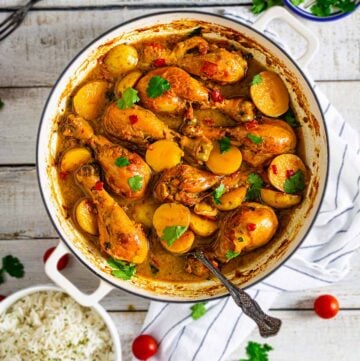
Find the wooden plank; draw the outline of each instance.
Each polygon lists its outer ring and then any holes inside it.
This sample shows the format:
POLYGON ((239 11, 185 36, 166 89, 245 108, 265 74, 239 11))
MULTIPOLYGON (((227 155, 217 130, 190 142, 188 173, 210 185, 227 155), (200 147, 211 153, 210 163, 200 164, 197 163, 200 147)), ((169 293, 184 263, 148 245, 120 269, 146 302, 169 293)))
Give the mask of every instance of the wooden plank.
MULTIPOLYGON (((35 164, 35 151, 37 130, 42 111, 51 88, 0 88, 0 98, 5 102, 5 106, 0 112, 0 139, 2 151, 0 153, 0 164, 35 164)), ((360 94, 360 81, 353 82, 321 82, 317 84, 322 89, 329 99, 351 125, 360 132, 360 118, 359 103, 354 101, 348 102, 349 94, 360 94)))
MULTIPOLYGON (((112 10, 107 9, 88 11, 34 11, 30 13, 20 28, 7 39, 0 43, 1 86, 16 86, 53 85, 58 76, 71 59, 86 45, 93 39, 112 27, 126 20, 160 10, 154 9, 130 9, 125 8, 112 10)), ((358 45, 358 35, 360 31, 360 11, 342 20, 335 26, 322 27, 313 22, 307 22, 306 26, 321 40, 320 51, 309 68, 310 72, 316 79, 325 80, 360 80, 360 49, 358 45)), ((303 43, 298 42, 298 37, 283 24, 276 23, 275 27, 284 43, 298 47, 303 43)), ((221 12, 222 8, 210 8, 205 11, 212 12, 221 12)), ((1 14, 0 21, 7 14, 1 14)))
MULTIPOLYGON (((294 312, 288 311, 283 312, 279 311, 274 311, 273 316, 280 317, 283 321, 283 325, 280 332, 276 337, 266 340, 259 337, 257 330, 254 330, 248 338, 238 346, 237 350, 227 359, 232 360, 239 360, 239 358, 245 358, 245 349, 248 341, 256 341, 262 344, 266 342, 275 348, 269 354, 270 360, 283 361, 315 361, 356 360, 360 350, 359 335, 360 311, 341 311, 338 316, 332 320, 321 320, 310 311, 298 311, 294 312)), ((136 312, 134 313, 111 313, 111 316, 115 323, 119 332, 121 338, 123 354, 123 361, 131 361, 131 345, 134 338, 140 331, 146 313, 136 312)))
MULTIPOLYGON (((26 272, 24 278, 20 279, 8 278, 6 282, 1 286, 1 293, 6 295, 35 284, 45 284, 50 282, 44 272, 42 257, 46 249, 56 245, 58 240, 53 239, 29 240, 0 240, 0 255, 12 254, 19 257, 24 264, 26 272)), ((320 294, 325 293, 330 293, 336 295, 340 302, 342 308, 360 308, 360 291, 359 287, 360 269, 360 263, 355 261, 360 254, 360 250, 353 258, 351 273, 341 282, 335 285, 329 287, 299 292, 292 292, 281 295, 273 307, 275 309, 312 309, 313 300, 320 294)), ((119 290, 114 290, 101 302, 106 309, 116 311, 124 311, 129 309, 146 310, 150 301, 143 298, 138 297, 119 290)), ((98 280, 94 274, 88 270, 72 255, 69 265, 64 272, 79 288, 85 292, 90 292, 96 288, 98 280)))

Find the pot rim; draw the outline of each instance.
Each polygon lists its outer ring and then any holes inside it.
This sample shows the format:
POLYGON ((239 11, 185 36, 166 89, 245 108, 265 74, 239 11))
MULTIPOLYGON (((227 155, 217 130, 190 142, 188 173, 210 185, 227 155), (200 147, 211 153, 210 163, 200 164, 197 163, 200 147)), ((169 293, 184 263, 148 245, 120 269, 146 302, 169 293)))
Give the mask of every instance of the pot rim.
POLYGON ((37 134, 36 149, 36 169, 38 184, 40 191, 41 197, 50 220, 61 240, 71 251, 74 256, 89 270, 102 280, 108 283, 116 288, 126 292, 152 301, 174 303, 190 303, 194 302, 218 300, 229 296, 228 292, 222 295, 213 297, 209 296, 205 296, 194 301, 184 300, 173 300, 167 295, 160 299, 150 295, 143 295, 119 285, 100 274, 96 269, 91 267, 77 254, 77 250, 65 238, 53 219, 47 201, 43 192, 43 187, 40 180, 39 160, 40 142, 40 135, 43 124, 45 114, 50 100, 55 90, 66 72, 81 55, 87 49, 96 42, 118 28, 139 20, 166 14, 184 14, 184 18, 188 14, 195 14, 215 17, 236 23, 247 28, 268 41, 277 48, 292 65, 297 69, 308 86, 313 96, 319 111, 324 128, 325 134, 327 156, 326 159, 326 175, 322 192, 315 214, 302 238, 298 243, 294 250, 281 260, 276 267, 257 280, 242 289, 247 289, 256 285, 271 275, 276 271, 294 254, 304 241, 312 228, 320 210, 328 183, 330 156, 329 150, 328 133, 323 110, 311 84, 307 77, 296 62, 287 52, 271 39, 258 30, 244 22, 218 14, 203 11, 189 10, 180 10, 182 11, 170 10, 172 11, 157 12, 136 17, 121 23, 111 28, 97 37, 80 50, 67 65, 61 73, 53 86, 44 106, 41 116, 37 134))

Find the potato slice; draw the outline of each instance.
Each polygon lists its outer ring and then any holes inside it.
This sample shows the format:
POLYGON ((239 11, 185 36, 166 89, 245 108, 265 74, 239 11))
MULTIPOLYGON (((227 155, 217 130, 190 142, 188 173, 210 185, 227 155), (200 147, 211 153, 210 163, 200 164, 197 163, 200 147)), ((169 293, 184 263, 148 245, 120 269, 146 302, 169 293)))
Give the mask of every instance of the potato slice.
POLYGON ((289 106, 289 94, 287 89, 284 83, 280 77, 275 73, 271 71, 264 71, 259 74, 255 76, 250 89, 250 94, 253 101, 256 107, 265 115, 273 117, 277 117, 283 114, 288 110, 289 106))
POLYGON ((284 188, 285 181, 288 179, 291 174, 299 170, 303 171, 304 177, 306 174, 306 167, 302 161, 297 155, 293 154, 281 154, 273 159, 269 166, 268 171, 268 177, 270 182, 274 187, 283 192, 285 191, 284 188))
POLYGON ((155 211, 158 206, 158 204, 152 199, 148 199, 136 204, 133 209, 133 217, 135 221, 144 225, 147 227, 151 228, 153 224, 153 216, 155 211))
POLYGON ((175 254, 183 254, 189 251, 191 248, 194 242, 195 238, 195 236, 193 232, 189 230, 187 230, 179 239, 175 240, 173 244, 170 246, 165 240, 161 240, 161 243, 164 248, 168 251, 175 254))
POLYGON ((240 187, 226 193, 219 199, 221 203, 222 204, 216 204, 215 206, 219 209, 223 211, 229 211, 239 207, 244 200, 246 195, 247 189, 247 187, 240 187))
POLYGON ((109 84, 104 81, 92 81, 84 85, 78 90, 73 99, 73 104, 75 112, 80 116, 88 120, 93 120, 100 116, 105 106, 106 102, 106 93, 109 88, 109 84))
POLYGON ((69 173, 72 172, 77 169, 81 166, 89 162, 92 157, 90 150, 84 147, 79 147, 75 148, 72 148, 65 153, 62 158, 60 168, 61 172, 69 173))
POLYGON ((214 220, 215 220, 218 213, 218 209, 209 204, 205 202, 200 202, 194 206, 194 210, 195 214, 214 220))
POLYGON ((220 151, 220 146, 218 142, 216 142, 213 149, 210 154, 208 161, 207 160, 206 165, 209 169, 209 170, 215 174, 224 175, 232 174, 240 168, 242 161, 242 155, 239 149, 234 146, 230 146, 229 150, 222 153, 220 151))
POLYGON ((261 197, 263 201, 269 205, 274 208, 278 208, 282 209, 285 208, 289 208, 298 204, 301 202, 301 197, 300 195, 296 195, 288 194, 268 189, 263 188, 262 190, 261 188, 261 197))
POLYGON ((76 206, 75 211, 75 217, 78 224, 82 230, 92 235, 98 235, 98 225, 96 212, 96 208, 90 199, 85 198, 80 201, 76 206))
POLYGON ((125 90, 128 88, 133 88, 142 75, 142 72, 141 72, 137 70, 131 72, 121 79, 118 82, 115 88, 115 93, 118 98, 120 98, 125 90))
POLYGON ((168 140, 160 140, 150 145, 146 152, 146 161, 156 172, 160 172, 164 170, 164 169, 168 169, 173 167, 180 163, 184 153, 175 142, 168 140))
POLYGON ((191 230, 195 232, 198 235, 203 237, 207 237, 214 233, 217 230, 218 226, 217 222, 207 219, 201 217, 193 213, 191 213, 190 222, 190 226, 191 230))
POLYGON ((124 44, 120 44, 111 49, 107 54, 104 61, 106 67, 111 74, 115 76, 128 72, 134 69, 138 62, 138 55, 137 51, 133 46, 124 44))

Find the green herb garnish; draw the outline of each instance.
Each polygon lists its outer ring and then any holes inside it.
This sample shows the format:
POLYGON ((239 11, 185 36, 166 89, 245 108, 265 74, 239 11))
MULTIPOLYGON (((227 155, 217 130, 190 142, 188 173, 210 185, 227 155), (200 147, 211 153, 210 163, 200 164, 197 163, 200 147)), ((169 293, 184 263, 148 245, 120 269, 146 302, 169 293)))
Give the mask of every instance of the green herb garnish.
POLYGON ((251 82, 251 85, 257 85, 261 83, 262 83, 263 80, 260 74, 258 74, 254 76, 251 82))
POLYGON ((203 35, 202 34, 203 27, 198 27, 194 29, 188 34, 188 37, 199 36, 203 35))
POLYGON ((254 144, 258 144, 262 143, 263 139, 261 136, 257 136, 251 133, 248 133, 247 136, 247 138, 251 140, 254 144))
POLYGON ((11 276, 17 278, 22 278, 24 275, 24 267, 23 265, 18 258, 12 256, 12 255, 8 255, 2 258, 2 267, 0 270, 0 284, 4 282, 4 273, 8 273, 11 276))
POLYGON ((249 358, 238 360, 241 361, 269 361, 268 356, 269 351, 273 350, 273 349, 270 345, 266 344, 262 345, 256 342, 250 341, 247 346, 246 349, 246 353, 248 357, 249 358))
POLYGON ((137 90, 133 89, 135 88, 128 87, 123 93, 121 98, 117 100, 116 104, 118 108, 123 109, 131 108, 134 104, 140 100, 140 99, 137 94, 138 94, 137 90))
POLYGON ((221 204, 220 197, 224 194, 225 190, 225 186, 224 184, 220 184, 213 192, 213 199, 215 204, 221 204))
POLYGON ((356 6, 356 1, 348 0, 316 0, 315 4, 311 6, 310 11, 315 15, 319 17, 325 17, 331 15, 334 9, 338 9, 345 13, 351 12, 355 10, 356 6))
POLYGON ((287 193, 291 194, 298 193, 304 190, 305 186, 305 180, 303 172, 301 170, 297 170, 294 174, 284 181, 284 191, 287 193))
POLYGON ((247 191, 245 198, 246 201, 255 201, 260 199, 260 192, 262 187, 264 183, 262 178, 257 174, 255 173, 250 173, 247 178, 247 182, 250 184, 250 187, 247 191))
POLYGON ((109 266, 110 266, 112 270, 111 274, 116 277, 120 278, 124 280, 130 280, 132 277, 136 272, 136 265, 131 263, 125 262, 127 261, 116 260, 112 258, 110 258, 106 260, 109 266))
POLYGON ((160 76, 155 76, 150 79, 146 92, 147 90, 147 95, 151 98, 155 98, 160 96, 166 91, 170 89, 170 85, 168 81, 164 78, 160 76))
POLYGON ((129 160, 125 157, 120 157, 116 159, 115 162, 114 162, 117 167, 124 167, 130 164, 129 160))
POLYGON ((296 6, 298 6, 304 2, 304 0, 291 0, 291 3, 295 5, 296 6))
POLYGON ((176 225, 177 226, 171 226, 167 227, 163 230, 163 234, 161 238, 161 239, 166 241, 168 245, 168 246, 172 246, 172 244, 184 234, 188 227, 184 226, 180 226, 176 225))
POLYGON ((143 177, 138 175, 136 175, 128 179, 128 183, 132 191, 136 192, 141 190, 143 185, 143 177))
POLYGON ((221 138, 218 142, 219 142, 220 149, 220 153, 223 154, 225 152, 229 151, 231 147, 230 138, 226 137, 221 138))
POLYGON ((240 252, 235 252, 231 250, 229 250, 226 254, 227 261, 228 260, 230 260, 240 255, 240 252))
POLYGON ((273 6, 279 5, 283 5, 283 1, 281 0, 253 0, 253 4, 251 8, 251 10, 254 14, 258 14, 273 6))
POLYGON ((296 119, 294 114, 290 108, 282 117, 292 128, 297 128, 301 127, 301 126, 300 122, 296 119))
POLYGON ((205 308, 206 302, 200 302, 196 304, 195 304, 190 308, 191 310, 191 315, 194 320, 197 320, 203 316, 207 311, 206 306, 205 308))
POLYGON ((2 109, 3 108, 5 104, 0 97, 0 109, 2 109))

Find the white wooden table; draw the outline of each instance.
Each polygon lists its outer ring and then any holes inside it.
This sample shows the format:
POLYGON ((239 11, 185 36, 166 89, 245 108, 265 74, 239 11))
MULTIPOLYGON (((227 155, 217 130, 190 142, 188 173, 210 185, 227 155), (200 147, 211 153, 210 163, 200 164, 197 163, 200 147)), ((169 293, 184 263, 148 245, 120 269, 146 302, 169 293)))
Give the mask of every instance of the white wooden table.
MULTIPOLYGON (((26 275, 22 280, 8 279, 6 283, 0 286, 0 293, 6 295, 31 285, 49 283, 43 269, 42 255, 47 248, 58 243, 57 235, 48 218, 40 198, 35 171, 35 143, 40 114, 50 90, 59 74, 71 59, 90 41, 108 29, 124 21, 144 14, 177 7, 203 6, 203 10, 215 12, 225 8, 234 8, 245 1, 219 0, 179 0, 131 0, 127 1, 115 0, 44 0, 32 10, 22 26, 6 40, 0 43, 0 97, 6 105, 0 112, 0 257, 10 253, 19 257, 25 265, 26 275)), ((271 361, 355 361, 360 360, 360 267, 357 257, 359 253, 353 259, 352 269, 346 280, 334 286, 310 291, 287 294, 281 297, 272 311, 274 315, 283 318, 284 324, 281 333, 269 341, 276 349, 271 354, 271 361), (332 293, 340 299, 341 311, 335 319, 328 321, 321 320, 313 315, 312 304, 315 297, 324 292, 332 293)), ((321 43, 320 50, 309 70, 328 97, 355 129, 360 130, 360 11, 336 23, 322 24, 306 22, 311 31, 319 37, 321 43)), ((120 291, 114 291, 102 301, 115 320, 122 339, 125 360, 130 360, 130 349, 131 341, 140 329, 148 306, 148 301, 120 291)), ((73 258, 66 272, 83 290, 90 291, 97 283, 96 278, 73 258)), ((294 52, 298 52, 298 41, 284 24, 274 22, 273 26, 294 52)), ((16 6, 23 0, 0 0, 0 21, 16 6)), ((235 360, 244 355, 245 341, 230 360, 235 360)), ((255 330, 248 340, 260 340, 255 330)))

